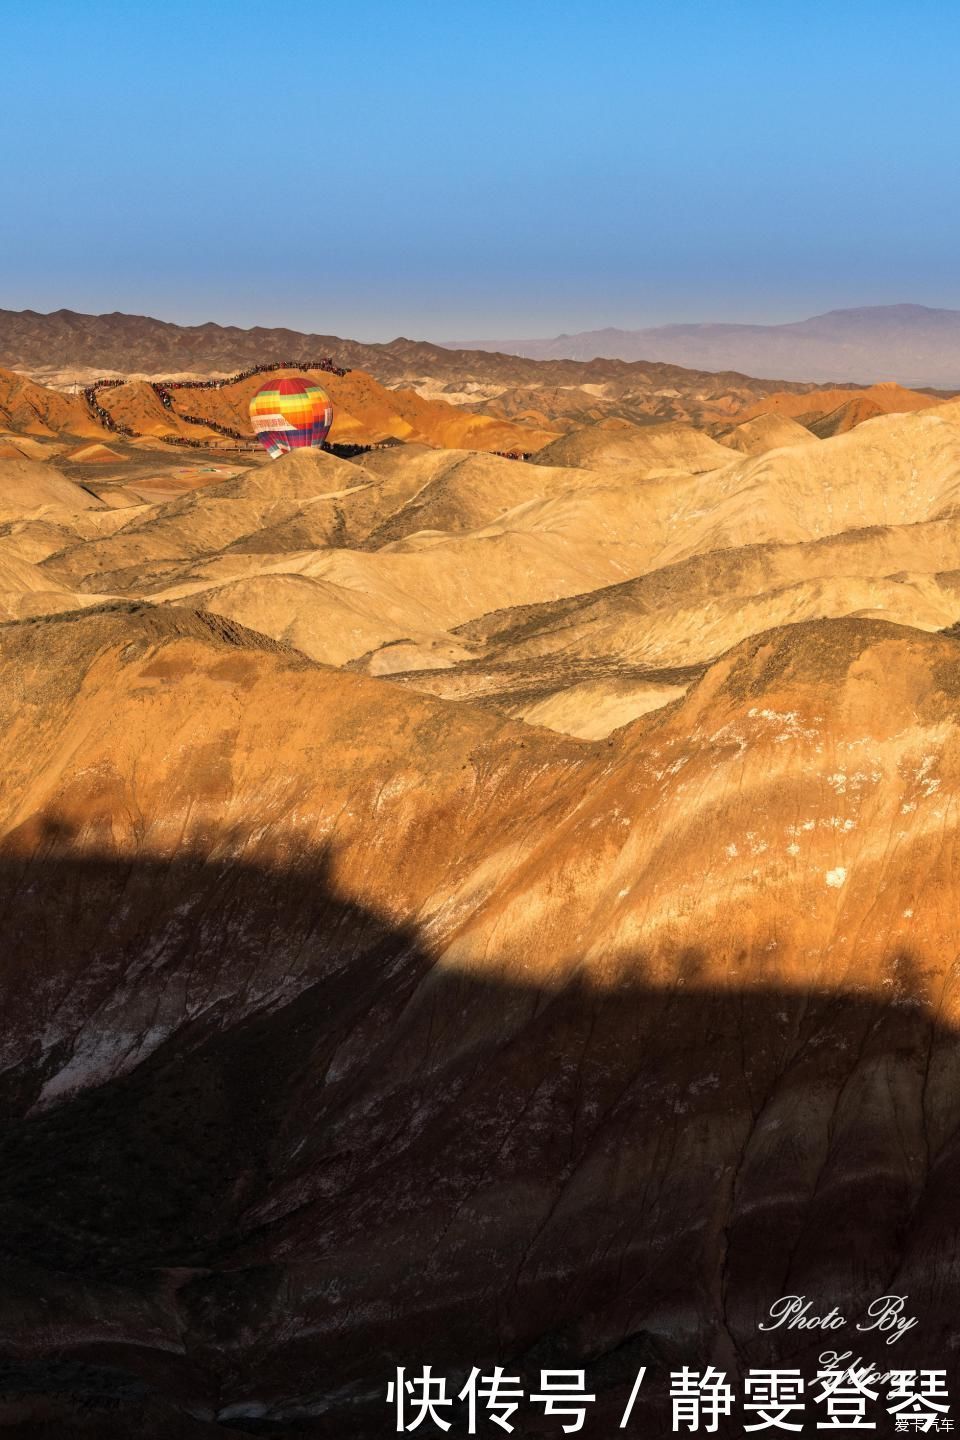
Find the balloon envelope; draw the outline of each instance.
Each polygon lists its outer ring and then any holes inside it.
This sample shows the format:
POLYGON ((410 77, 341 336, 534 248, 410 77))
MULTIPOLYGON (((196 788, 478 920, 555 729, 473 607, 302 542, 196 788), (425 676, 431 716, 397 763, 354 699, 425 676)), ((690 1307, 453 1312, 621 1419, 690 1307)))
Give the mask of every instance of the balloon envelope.
POLYGON ((270 380, 255 394, 250 404, 250 416, 253 429, 259 441, 274 459, 292 449, 321 446, 332 424, 333 411, 331 401, 325 390, 314 381, 303 375, 270 380))

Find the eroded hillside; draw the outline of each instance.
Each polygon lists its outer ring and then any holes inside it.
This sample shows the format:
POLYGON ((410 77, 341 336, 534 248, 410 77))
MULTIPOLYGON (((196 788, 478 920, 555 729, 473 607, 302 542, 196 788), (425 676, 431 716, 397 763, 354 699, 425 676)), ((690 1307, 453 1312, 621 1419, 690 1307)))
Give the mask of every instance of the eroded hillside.
MULTIPOLYGON (((8 1281, 0 1301, 14 1418, 24 1434, 107 1438, 280 1433, 371 1440, 384 1434, 383 1390, 396 1365, 431 1363, 452 1375, 503 1362, 534 1383, 542 1364, 588 1365, 598 1395, 592 1424, 615 1429, 639 1364, 808 1365, 823 1344, 801 1334, 774 1347, 756 1328, 773 1295, 821 1292, 851 1311, 894 1287, 925 1315, 924 1355, 950 1345, 958 1299, 951 1266, 958 1127, 956 801, 960 788, 960 409, 956 402, 877 416, 825 439, 779 409, 718 431, 606 421, 549 438, 529 463, 476 448, 400 444, 345 457, 303 451, 269 464, 238 449, 184 455, 158 440, 110 442, 106 456, 20 390, 0 473, 0 886, 8 939, 2 973, 0 1239, 8 1281)), ((661 1435, 662 1396, 653 1386, 636 1411, 642 1434, 661 1435)), ((532 1413, 524 1434, 555 1433, 532 1413)))

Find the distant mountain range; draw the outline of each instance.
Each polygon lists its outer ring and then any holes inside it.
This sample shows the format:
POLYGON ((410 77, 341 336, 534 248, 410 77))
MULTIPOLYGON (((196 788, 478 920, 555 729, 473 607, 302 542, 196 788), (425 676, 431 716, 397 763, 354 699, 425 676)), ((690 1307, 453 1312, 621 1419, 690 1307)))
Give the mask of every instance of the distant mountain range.
POLYGON ((716 324, 677 324, 637 330, 610 328, 542 339, 451 342, 451 346, 491 350, 538 359, 590 360, 597 357, 664 362, 710 371, 735 370, 752 376, 797 381, 834 381, 866 384, 880 380, 895 380, 907 386, 960 387, 960 311, 907 304, 836 310, 796 322, 776 325, 716 324))
POLYGON ((225 326, 210 322, 189 327, 147 316, 114 312, 96 316, 66 309, 50 312, 0 310, 0 366, 24 370, 96 370, 151 374, 174 374, 182 372, 235 372, 241 368, 280 359, 314 359, 333 354, 345 366, 368 369, 371 356, 379 357, 384 371, 403 373, 412 364, 423 363, 434 350, 442 366, 453 368, 448 349, 402 338, 385 345, 367 345, 338 337, 279 328, 225 326))
POLYGON ((341 337, 280 328, 223 326, 212 322, 189 326, 118 312, 94 316, 65 309, 49 312, 0 310, 0 364, 57 383, 75 374, 114 372, 125 374, 230 373, 273 360, 315 359, 331 354, 341 365, 367 370, 385 385, 410 384, 428 378, 456 392, 466 383, 509 387, 594 384, 687 389, 723 385, 765 390, 782 384, 806 388, 823 381, 853 385, 893 379, 905 385, 960 389, 960 312, 903 305, 838 311, 787 325, 675 325, 635 331, 610 329, 524 341, 478 341, 458 346, 400 337, 385 343, 365 343, 341 337))
POLYGON ((247 367, 279 360, 314 360, 330 355, 342 366, 366 370, 386 385, 415 384, 427 379, 464 400, 463 384, 504 388, 602 384, 657 392, 746 389, 753 395, 776 389, 780 381, 755 379, 735 374, 708 374, 675 365, 604 358, 587 362, 565 359, 536 360, 485 348, 463 351, 437 343, 400 337, 386 343, 365 343, 341 337, 279 328, 223 326, 212 322, 189 326, 118 312, 92 316, 64 309, 49 313, 0 310, 0 365, 55 383, 85 375, 116 373, 154 376, 184 373, 231 374, 247 367))

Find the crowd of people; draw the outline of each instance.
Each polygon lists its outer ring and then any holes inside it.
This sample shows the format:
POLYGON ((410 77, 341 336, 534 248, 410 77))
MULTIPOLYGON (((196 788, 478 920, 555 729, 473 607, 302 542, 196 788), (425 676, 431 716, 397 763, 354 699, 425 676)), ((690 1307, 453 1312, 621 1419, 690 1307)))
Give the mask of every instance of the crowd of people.
POLYGON ((220 389, 240 383, 256 375, 271 373, 280 370, 319 371, 342 377, 348 373, 347 369, 337 366, 329 356, 316 361, 273 362, 252 367, 227 378, 156 382, 153 387, 161 397, 174 389, 220 389))
POLYGON ((113 432, 137 439, 138 433, 115 419, 99 402, 97 395, 98 391, 105 388, 115 388, 126 382, 120 379, 100 379, 84 389, 83 394, 88 407, 92 414, 104 428, 113 432))
MULTIPOLYGON (((93 385, 85 388, 83 393, 89 410, 102 427, 114 434, 128 438, 146 438, 143 433, 116 419, 98 400, 97 392, 104 388, 115 388, 127 382, 121 379, 97 380, 93 385)), ((162 436, 164 442, 190 448, 200 449, 205 448, 203 442, 174 434, 162 436)))

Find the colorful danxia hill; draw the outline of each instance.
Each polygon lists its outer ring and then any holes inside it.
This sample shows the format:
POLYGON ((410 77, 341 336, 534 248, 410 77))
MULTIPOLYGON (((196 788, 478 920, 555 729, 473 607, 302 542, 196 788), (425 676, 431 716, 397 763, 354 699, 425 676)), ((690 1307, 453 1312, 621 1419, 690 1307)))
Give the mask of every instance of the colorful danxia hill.
MULTIPOLYGON (((500 1363, 534 1387, 543 1366, 585 1367, 596 1395, 590 1426, 614 1434, 640 1365, 652 1375, 635 1408, 637 1435, 669 1434, 658 1381, 677 1365, 815 1367, 824 1336, 757 1329, 775 1297, 796 1293, 859 1316, 878 1294, 908 1294, 923 1333, 898 1345, 897 1364, 938 1364, 957 1342, 956 1197, 960 1181, 960 811, 960 401, 889 386, 826 388, 625 363, 455 358, 436 366, 330 352, 330 368, 307 370, 334 405, 328 446, 269 459, 252 437, 248 407, 265 376, 211 363, 55 373, 56 358, 0 373, 0 890, 3 907, 0 1234, 6 1278, 0 1302, 9 1395, 0 1416, 13 1435, 113 1440, 272 1434, 367 1440, 393 1432, 383 1396, 399 1365, 460 1377, 500 1363)), ((540 1409, 522 1434, 559 1434, 540 1409)))

